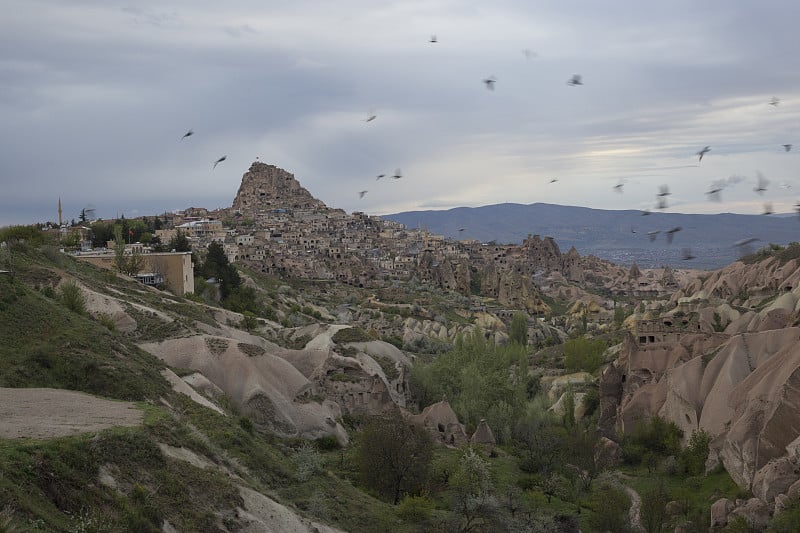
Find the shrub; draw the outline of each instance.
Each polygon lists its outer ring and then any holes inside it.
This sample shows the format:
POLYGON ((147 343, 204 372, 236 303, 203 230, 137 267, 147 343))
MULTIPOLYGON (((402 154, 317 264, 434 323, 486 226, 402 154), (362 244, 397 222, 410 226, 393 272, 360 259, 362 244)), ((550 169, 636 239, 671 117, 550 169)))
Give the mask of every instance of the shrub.
POLYGON ((434 508, 434 503, 425 494, 417 496, 405 495, 398 505, 396 511, 398 516, 404 521, 412 523, 418 523, 429 519, 434 508))
POLYGON ((86 300, 79 286, 73 280, 68 280, 63 283, 60 290, 60 298, 62 302, 68 309, 79 314, 86 314, 86 300))
POLYGON ((293 462, 295 466, 295 475, 299 482, 305 482, 309 480, 315 475, 323 471, 323 466, 322 457, 315 447, 305 441, 294 453, 293 458, 293 462))
POLYGON ((256 317, 251 311, 245 311, 242 313, 243 317, 240 323, 241 328, 247 331, 252 331, 258 328, 258 321, 256 317))
POLYGON ((596 411, 600 404, 599 389, 595 388, 592 388, 587 391, 582 400, 583 406, 585 410, 585 416, 589 417, 596 411))
POLYGON ((688 446, 681 454, 680 461, 684 471, 688 474, 694 476, 703 474, 705 470, 705 463, 708 456, 711 437, 708 433, 701 429, 692 433, 688 446))
POLYGON ((247 433, 252 435, 254 431, 254 425, 251 419, 245 416, 240 416, 238 421, 241 428, 247 432, 247 433))
POLYGON ((338 331, 332 336, 332 340, 336 343, 367 342, 374 340, 369 334, 362 329, 357 327, 351 327, 349 328, 345 328, 338 331))
POLYGON ((630 531, 629 524, 628 510, 630 506, 630 500, 623 490, 615 486, 607 484, 601 484, 592 493, 590 500, 590 504, 593 512, 588 521, 594 531, 604 531, 623 532, 630 531))
POLYGON ((396 335, 386 335, 382 337, 383 341, 393 345, 397 348, 403 350, 403 342, 402 338, 396 335))
POLYGON ((341 448, 340 444, 336 437, 332 435, 327 435, 318 438, 314 441, 317 449, 324 452, 336 450, 341 448))
POLYGON ((590 340, 582 337, 565 341, 563 348, 565 369, 569 372, 583 371, 593 373, 597 371, 603 363, 603 354, 606 348, 605 343, 601 340, 590 340))
POLYGON ((626 461, 631 464, 642 463, 648 456, 652 462, 656 462, 657 456, 677 456, 680 452, 680 443, 683 433, 675 424, 655 415, 648 420, 640 422, 630 435, 626 435, 622 446, 626 461))
POLYGON ((42 287, 41 291, 43 295, 49 298, 54 299, 58 296, 52 286, 48 285, 46 285, 42 287))
POLYGON ((97 314, 96 318, 98 322, 112 332, 116 332, 116 323, 113 318, 110 314, 101 312, 97 314))

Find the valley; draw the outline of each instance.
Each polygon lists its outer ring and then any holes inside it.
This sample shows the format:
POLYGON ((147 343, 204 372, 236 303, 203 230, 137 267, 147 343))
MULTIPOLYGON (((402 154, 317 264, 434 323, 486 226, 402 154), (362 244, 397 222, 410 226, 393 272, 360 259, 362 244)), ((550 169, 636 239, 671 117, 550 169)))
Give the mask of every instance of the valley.
POLYGON ((800 362, 800 245, 770 246, 716 270, 616 263, 569 248, 543 231, 511 245, 452 239, 425 229, 325 207, 284 170, 254 162, 229 208, 158 215, 164 253, 140 242, 100 244, 110 227, 140 238, 155 219, 99 221, 73 227, 19 226, 0 228, 0 396, 15 399, 0 406, 0 531, 384 531, 690 531, 793 530, 800 515, 800 417, 797 378, 800 362), (180 293, 139 282, 119 265, 153 269, 157 253, 188 254, 181 276, 191 276, 193 290, 180 293), (29 409, 49 402, 62 409, 39 407, 54 417, 37 426, 29 409), (64 431, 41 432, 47 425, 70 427, 64 431))

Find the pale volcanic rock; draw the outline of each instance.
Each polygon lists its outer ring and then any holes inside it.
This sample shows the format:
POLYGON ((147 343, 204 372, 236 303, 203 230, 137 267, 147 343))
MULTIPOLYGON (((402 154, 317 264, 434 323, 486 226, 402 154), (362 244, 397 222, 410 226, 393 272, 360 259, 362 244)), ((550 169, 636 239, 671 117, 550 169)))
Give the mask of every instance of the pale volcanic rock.
POLYGON ((733 510, 735 506, 734 502, 733 502, 727 498, 721 498, 713 503, 710 510, 710 524, 712 528, 726 526, 728 522, 728 516, 733 510))
POLYGON ((793 259, 783 264, 776 258, 772 257, 754 264, 747 265, 739 261, 712 273, 703 281, 698 280, 687 285, 679 291, 681 298, 702 292, 708 298, 718 298, 746 305, 755 305, 765 298, 779 293, 796 291, 800 282, 800 271, 797 260, 793 259))
POLYGON ((321 404, 296 402, 295 398, 313 388, 311 382, 286 360, 272 353, 265 352, 261 355, 253 356, 241 351, 239 343, 227 338, 203 335, 143 344, 140 347, 165 361, 170 366, 197 370, 230 396, 234 403, 257 422, 268 426, 280 434, 315 438, 332 434, 346 443, 346 432, 338 423, 330 424, 328 420, 335 420, 340 414, 339 406, 331 402, 321 404))
POLYGON ((800 328, 788 328, 784 330, 771 331, 747 336, 750 351, 759 354, 755 358, 756 369, 746 377, 731 391, 730 404, 736 413, 722 449, 721 458, 730 474, 737 483, 744 485, 750 481, 758 470, 770 461, 786 454, 786 447, 800 435, 800 342, 800 328))
POLYGON ((496 445, 496 441, 492 431, 485 419, 481 419, 479 424, 470 439, 470 445, 474 447, 478 446, 483 447, 487 455, 491 455, 496 445))
POLYGON ((596 467, 600 470, 614 467, 622 464, 623 458, 623 453, 619 444, 606 437, 600 437, 594 448, 594 462, 596 467))
POLYGON ((266 210, 284 208, 293 209, 324 208, 324 203, 314 198, 294 177, 291 173, 272 165, 268 165, 260 162, 254 162, 248 171, 243 175, 241 184, 232 205, 232 210, 250 218, 254 218, 259 209, 266 210))
POLYGON ((237 509, 237 518, 244 524, 239 531, 246 533, 344 533, 340 530, 300 516, 297 512, 286 506, 277 502, 261 493, 239 484, 238 488, 243 504, 244 509, 237 509))
POLYGON ((698 429, 704 398, 700 395, 701 389, 700 385, 703 374, 702 369, 703 362, 701 358, 694 358, 686 363, 666 371, 662 379, 666 386, 666 397, 664 403, 659 411, 659 415, 666 419, 674 421, 684 433, 684 437, 690 436, 692 432, 698 429))
POLYGON ((759 470, 755 474, 752 485, 752 491, 755 496, 766 502, 772 502, 777 495, 786 493, 792 485, 800 479, 800 468, 790 457, 780 457, 782 458, 772 460, 759 470))
POLYGON ((787 490, 800 476, 795 470, 800 420, 800 328, 789 327, 727 337, 723 334, 694 334, 681 337, 679 342, 654 344, 642 347, 628 339, 618 360, 603 372, 601 380, 601 426, 614 422, 618 428, 629 432, 640 421, 656 413, 677 424, 684 432, 684 441, 697 429, 703 429, 713 435, 713 451, 739 486, 747 487, 757 478, 756 495, 770 503, 777 494, 787 490))
POLYGON ((541 379, 541 385, 548 390, 548 396, 550 400, 555 400, 568 388, 574 385, 582 385, 594 382, 594 377, 589 372, 578 372, 559 376, 543 376, 541 379))
POLYGON ((737 504, 736 508, 729 513, 728 519, 730 520, 738 516, 743 516, 753 529, 757 531, 762 531, 766 530, 770 517, 770 508, 765 502, 758 498, 751 498, 739 504, 737 504))
POLYGON ((426 429, 432 436, 435 442, 448 446, 457 447, 468 443, 469 440, 463 425, 459 421, 457 416, 447 400, 443 400, 426 407, 420 414, 416 415, 412 414, 408 415, 408 419, 426 429))

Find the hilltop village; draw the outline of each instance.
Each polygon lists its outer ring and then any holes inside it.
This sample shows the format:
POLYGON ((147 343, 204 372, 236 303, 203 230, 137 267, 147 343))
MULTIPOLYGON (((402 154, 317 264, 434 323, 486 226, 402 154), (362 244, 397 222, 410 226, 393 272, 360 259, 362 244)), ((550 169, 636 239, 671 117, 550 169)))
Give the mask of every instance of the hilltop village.
MULTIPOLYGON (((359 212, 349 214, 342 210, 330 208, 310 194, 290 173, 270 165, 255 161, 245 175, 231 207, 223 209, 192 208, 159 216, 164 227, 154 233, 165 244, 180 233, 187 236, 193 250, 202 250, 212 242, 222 243, 229 262, 245 265, 256 271, 277 277, 339 282, 361 288, 382 287, 394 281, 412 280, 475 299, 475 307, 485 306, 480 297, 490 298, 495 311, 524 310, 530 317, 547 315, 549 307, 542 295, 590 302, 594 321, 609 321, 614 311, 614 297, 661 298, 678 288, 675 272, 670 267, 642 272, 636 265, 626 269, 592 256, 582 257, 573 247, 564 254, 552 238, 532 234, 520 244, 483 243, 472 239, 455 240, 359 212), (591 288, 592 295, 582 290, 578 286, 591 288)), ((151 248, 130 242, 126 252, 140 252, 148 256, 151 248)), ((145 269, 139 277, 144 282, 160 281, 160 277, 145 269)), ((97 252, 84 247, 81 258, 97 257, 97 252)), ((189 280, 194 276, 187 272, 171 274, 189 280)), ((179 294, 192 291, 192 286, 186 285, 177 290, 179 294)))

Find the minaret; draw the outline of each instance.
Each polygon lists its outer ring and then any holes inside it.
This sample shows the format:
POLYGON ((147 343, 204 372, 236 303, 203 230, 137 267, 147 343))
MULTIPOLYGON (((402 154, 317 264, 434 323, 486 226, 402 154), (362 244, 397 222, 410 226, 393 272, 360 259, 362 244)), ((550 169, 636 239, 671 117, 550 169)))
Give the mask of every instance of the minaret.
POLYGON ((58 219, 59 227, 63 226, 62 225, 62 209, 61 200, 59 196, 58 203, 58 219))

